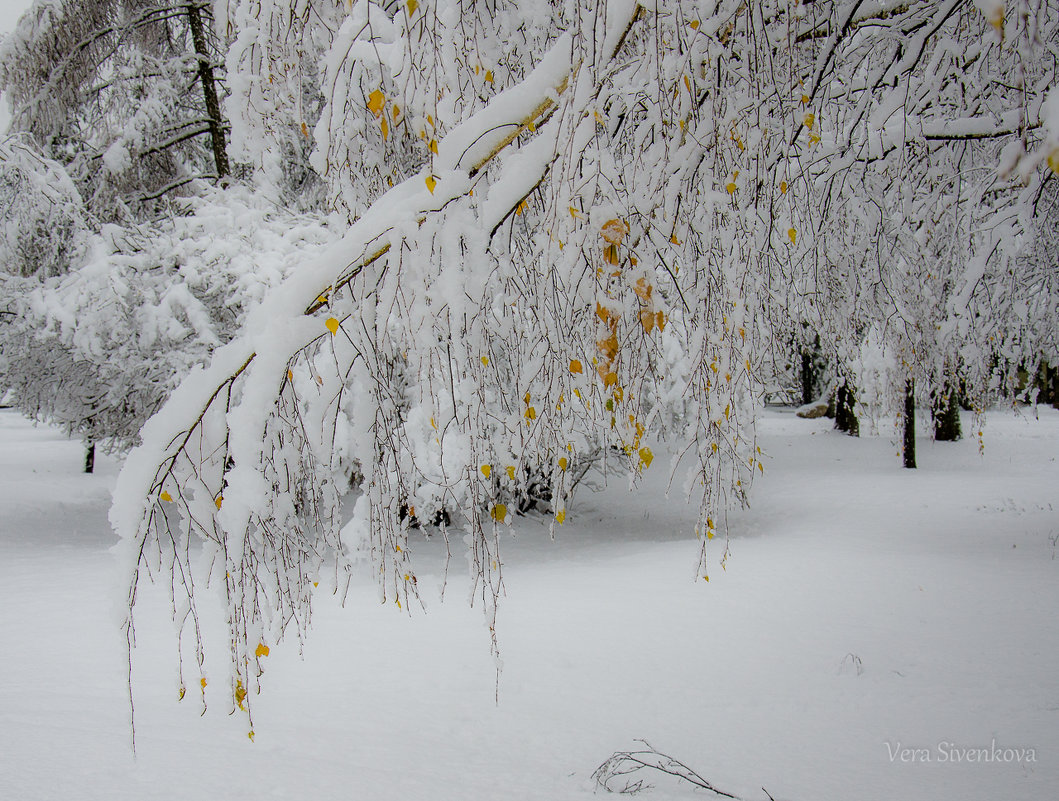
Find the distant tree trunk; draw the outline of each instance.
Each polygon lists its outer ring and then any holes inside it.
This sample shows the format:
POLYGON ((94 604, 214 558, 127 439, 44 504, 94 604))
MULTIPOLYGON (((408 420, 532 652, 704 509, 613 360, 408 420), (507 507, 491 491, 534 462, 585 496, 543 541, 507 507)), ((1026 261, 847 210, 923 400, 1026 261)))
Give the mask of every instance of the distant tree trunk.
POLYGON ((845 381, 838 387, 835 403, 835 428, 852 436, 859 436, 859 421, 854 412, 855 397, 855 388, 845 381))
POLYGON ((959 397, 956 389, 947 380, 940 391, 932 397, 932 413, 934 425, 934 438, 938 441, 957 441, 962 438, 959 397))
POLYGON ((1059 367, 1049 367, 1050 381, 1052 389, 1052 404, 1054 408, 1059 409, 1059 367))
POLYGON ((84 463, 84 473, 89 474, 94 473, 95 453, 95 443, 90 439, 86 444, 85 458, 84 463))
POLYGON ((906 383, 904 409, 903 462, 905 468, 916 468, 915 445, 915 412, 914 389, 914 380, 910 378, 906 383))
POLYGON ((218 180, 230 175, 230 170, 226 147, 224 127, 212 64, 211 54, 201 13, 201 7, 192 3, 187 6, 188 19, 199 66, 198 74, 200 79, 209 122, 211 142, 218 180))
POLYGON ((812 353, 803 349, 801 356, 801 382, 802 402, 803 406, 812 403, 815 399, 813 396, 814 382, 813 359, 812 353))

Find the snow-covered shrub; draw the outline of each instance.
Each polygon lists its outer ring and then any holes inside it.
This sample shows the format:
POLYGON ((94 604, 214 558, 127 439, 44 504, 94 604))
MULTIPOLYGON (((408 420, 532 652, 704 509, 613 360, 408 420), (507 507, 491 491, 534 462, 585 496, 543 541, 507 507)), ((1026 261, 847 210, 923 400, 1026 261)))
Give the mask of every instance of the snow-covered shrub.
POLYGON ((82 257, 88 233, 83 202, 73 182, 60 164, 41 155, 25 141, 16 137, 0 139, 0 272, 26 277, 33 276, 43 279, 64 274, 73 263, 82 257))
POLYGON ((4 382, 15 390, 20 409, 104 445, 124 450, 136 442, 142 424, 189 371, 207 361, 214 350, 233 336, 246 314, 266 292, 332 238, 326 227, 317 221, 288 214, 244 190, 235 188, 188 201, 187 215, 133 227, 107 226, 89 241, 85 262, 66 273, 38 282, 6 277, 3 289, 8 306, 0 325, 0 345, 7 362, 4 382))

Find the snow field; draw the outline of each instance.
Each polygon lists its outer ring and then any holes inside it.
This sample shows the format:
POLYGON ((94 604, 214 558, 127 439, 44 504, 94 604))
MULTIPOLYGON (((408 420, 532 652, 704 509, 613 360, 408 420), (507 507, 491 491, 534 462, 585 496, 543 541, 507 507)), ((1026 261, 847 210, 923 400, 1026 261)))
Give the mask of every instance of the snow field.
MULTIPOLYGON (((302 660, 294 641, 273 645, 254 710, 254 742, 243 714, 229 715, 219 603, 204 599, 209 710, 201 717, 196 674, 189 669, 187 697, 177 704, 176 648, 163 589, 146 587, 140 600, 134 677, 138 757, 131 757, 123 645, 118 627, 122 587, 106 515, 117 463, 101 457, 97 476, 80 475, 80 445, 0 411, 0 797, 15 799, 587 799, 593 795, 592 770, 615 750, 634 747, 639 736, 690 765, 719 787, 747 798, 806 799, 1009 799, 1050 798, 1059 779, 1058 565, 1059 412, 989 415, 983 457, 973 439, 954 444, 919 441, 919 470, 902 471, 889 438, 852 439, 783 411, 766 412, 759 439, 768 457, 749 510, 732 514, 728 569, 719 567, 724 541, 710 543, 710 582, 695 581, 694 511, 676 496, 665 499, 665 459, 658 458, 641 492, 628 495, 620 478, 601 494, 582 492, 554 543, 540 518, 519 519, 503 545, 506 590, 498 620, 503 667, 498 685, 482 612, 466 605, 469 581, 455 541, 444 604, 437 601, 445 548, 438 538, 417 542, 415 557, 427 614, 380 605, 367 573, 355 576, 345 607, 322 593, 302 660), (953 763, 940 758, 993 744, 1034 749, 1035 761, 953 763), (901 761, 900 748, 922 749, 931 760, 901 761)), ((663 776, 649 776, 649 799, 711 797, 663 776)))

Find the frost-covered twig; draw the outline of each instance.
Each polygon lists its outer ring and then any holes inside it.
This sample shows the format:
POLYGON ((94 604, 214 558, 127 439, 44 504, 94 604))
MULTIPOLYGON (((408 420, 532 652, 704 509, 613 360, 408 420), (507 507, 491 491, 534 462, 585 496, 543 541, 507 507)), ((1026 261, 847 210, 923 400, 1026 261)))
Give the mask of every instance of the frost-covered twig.
POLYGON ((640 772, 652 771, 671 776, 722 797, 741 801, 741 797, 718 788, 689 766, 673 757, 658 750, 645 740, 641 739, 644 748, 640 750, 616 752, 599 766, 592 775, 598 786, 609 792, 634 794, 648 788, 640 772), (635 780, 628 778, 636 776, 635 780))

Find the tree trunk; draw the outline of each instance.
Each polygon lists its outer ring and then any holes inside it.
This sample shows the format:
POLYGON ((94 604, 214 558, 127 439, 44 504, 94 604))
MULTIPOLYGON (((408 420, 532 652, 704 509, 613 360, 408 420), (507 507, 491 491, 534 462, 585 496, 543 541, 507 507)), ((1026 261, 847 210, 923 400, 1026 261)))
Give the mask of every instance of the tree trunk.
POLYGON ((84 465, 84 473, 91 474, 94 472, 95 455, 95 443, 90 440, 86 442, 86 447, 84 465))
POLYGON ((914 389, 914 380, 910 378, 906 383, 904 410, 903 462, 905 468, 916 468, 915 445, 915 412, 914 389))
POLYGON ((957 441, 962 438, 959 400, 957 391, 949 382, 945 382, 941 390, 932 399, 932 413, 934 425, 934 437, 936 441, 957 441))
POLYGON ((189 28, 191 32, 199 66, 198 74, 201 82, 206 109, 209 120, 211 143, 218 179, 222 179, 230 174, 230 170, 226 147, 224 124, 217 92, 210 51, 208 44, 200 7, 190 3, 187 7, 189 28))
POLYGON ((814 401, 814 381, 813 354, 803 349, 801 356, 801 381, 802 405, 808 405, 814 401))
POLYGON ((859 422, 853 410, 855 402, 855 388, 850 386, 845 380, 838 388, 835 404, 835 428, 852 436, 859 436, 859 422))

